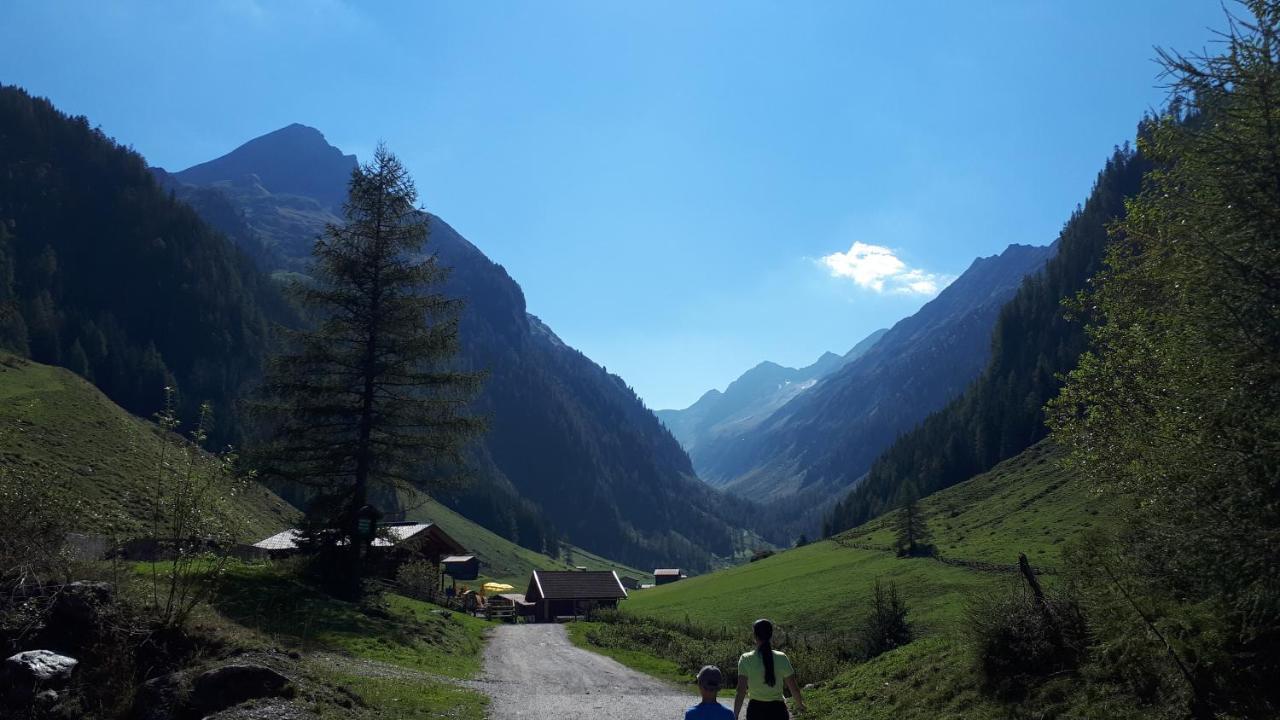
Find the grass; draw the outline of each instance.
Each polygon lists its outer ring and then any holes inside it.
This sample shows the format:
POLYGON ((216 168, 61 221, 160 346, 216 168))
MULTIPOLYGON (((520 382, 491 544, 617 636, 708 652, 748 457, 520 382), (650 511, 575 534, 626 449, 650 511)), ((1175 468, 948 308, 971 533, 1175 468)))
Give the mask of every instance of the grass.
POLYGON ((294 579, 283 568, 260 564, 233 566, 211 605, 224 622, 223 632, 242 632, 251 643, 299 651, 305 659, 320 651, 374 663, 371 673, 360 667, 344 667, 340 661, 310 660, 309 671, 357 697, 363 706, 356 709, 326 705, 316 708, 322 718, 455 718, 483 720, 489 700, 482 694, 449 681, 474 677, 480 671, 485 637, 492 623, 402 596, 387 593, 374 605, 345 602, 324 594, 294 579))
POLYGON ((583 621, 579 621, 568 624, 567 631, 570 641, 577 646, 613 659, 626 666, 678 685, 690 685, 694 677, 682 670, 678 664, 671 659, 658 657, 645 651, 598 644, 592 641, 591 635, 606 628, 603 623, 583 621))
MULTIPOLYGON (((76 510, 69 520, 74 530, 120 536, 135 533, 145 527, 150 510, 150 484, 155 476, 162 440, 157 427, 120 409, 87 381, 65 369, 39 364, 0 353, 0 468, 15 477, 40 481, 53 497, 50 502, 76 510)), ((286 502, 261 486, 253 485, 247 494, 232 498, 232 509, 245 523, 248 539, 259 539, 287 527, 297 514, 286 502)))
POLYGON ((457 678, 472 677, 479 669, 485 633, 493 624, 464 614, 449 612, 431 604, 392 594, 385 594, 382 607, 361 605, 335 599, 292 578, 286 571, 267 565, 241 565, 230 568, 212 605, 224 617, 269 639, 274 645, 304 651, 325 650, 441 676, 457 678))
MULTIPOLYGON (((366 704, 374 717, 390 720, 440 718, 453 718, 459 720, 485 720, 488 701, 485 696, 472 690, 444 683, 388 678, 373 678, 335 673, 330 676, 330 680, 347 688, 366 704)), ((329 706, 320 710, 322 720, 347 720, 354 716, 350 709, 329 706)))
POLYGON ((715 628, 742 628, 744 645, 748 640, 750 623, 765 615, 786 629, 804 632, 851 632, 857 625, 876 578, 895 582, 911 609, 913 621, 927 628, 941 629, 959 622, 967 596, 992 587, 996 577, 944 565, 929 559, 900 559, 884 552, 844 547, 832 541, 821 541, 752 563, 634 593, 623 604, 625 612, 694 623, 715 628))
MULTIPOLYGON (((635 593, 622 605, 625 614, 716 629, 742 629, 742 649, 749 647, 749 623, 760 616, 771 617, 782 629, 841 639, 856 629, 876 578, 895 583, 908 606, 917 635, 915 642, 864 663, 848 665, 805 694, 814 716, 837 720, 871 718, 992 720, 1021 714, 981 693, 965 632, 965 615, 972 597, 1016 580, 1013 575, 922 558, 899 558, 889 551, 893 538, 886 516, 834 538, 776 554, 767 559, 635 593)), ((1043 442, 986 473, 921 501, 940 551, 946 558, 1011 566, 1024 551, 1035 565, 1052 571, 1061 561, 1064 545, 1088 531, 1109 525, 1122 499, 1097 496, 1059 466, 1057 450, 1043 442)), ((1106 689, 1065 676, 1047 682, 1028 700, 1036 718, 1142 717, 1141 712, 1106 689)), ((671 677, 663 659, 634 648, 606 649, 590 642, 588 626, 576 634, 577 640, 630 666, 660 677, 671 677)), ((804 683, 805 666, 799 662, 800 681, 804 683)))
MULTIPOLYGON (((1016 564, 1019 551, 1026 553, 1033 564, 1054 566, 1059 562, 1064 543, 1081 533, 1110 523, 1116 498, 1104 497, 1086 488, 1082 479, 1070 476, 1059 467, 1058 451, 1045 441, 973 479, 924 499, 921 504, 929 520, 935 544, 943 555, 969 560, 1002 564, 1016 564)), ((889 516, 882 516, 841 536, 852 541, 889 548, 894 541, 889 516)))

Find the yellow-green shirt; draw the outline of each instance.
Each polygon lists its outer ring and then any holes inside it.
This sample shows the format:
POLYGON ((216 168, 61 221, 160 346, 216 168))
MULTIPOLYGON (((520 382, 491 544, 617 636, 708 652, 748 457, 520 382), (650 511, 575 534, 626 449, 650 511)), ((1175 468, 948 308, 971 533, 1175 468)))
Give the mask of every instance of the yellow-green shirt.
POLYGON ((763 659, 759 650, 743 653, 738 662, 738 676, 748 678, 748 699, 764 702, 779 701, 784 699, 783 691, 785 679, 793 675, 794 671, 788 657, 783 652, 773 651, 775 678, 775 684, 771 686, 765 683, 765 671, 763 659))

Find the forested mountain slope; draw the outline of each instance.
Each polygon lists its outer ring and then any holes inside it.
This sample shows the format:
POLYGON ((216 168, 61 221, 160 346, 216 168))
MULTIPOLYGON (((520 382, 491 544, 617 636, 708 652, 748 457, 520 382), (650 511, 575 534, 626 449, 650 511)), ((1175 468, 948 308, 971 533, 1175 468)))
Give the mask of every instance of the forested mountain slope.
POLYGON ((959 397, 899 439, 876 461, 867 477, 834 509, 826 524, 828 533, 858 525, 896 505, 905 486, 923 496, 981 473, 1045 437, 1043 405, 1060 390, 1059 375, 1073 369, 1086 344, 1083 326, 1068 320, 1061 302, 1082 290, 1102 266, 1110 225, 1124 214, 1124 200, 1138 192, 1149 164, 1137 151, 1117 149, 1098 176, 1087 202, 1072 214, 1057 241, 1058 253, 1040 273, 1028 279, 1000 314, 992 337, 990 360, 980 377, 959 397))
POLYGON ((656 413, 689 454, 699 475, 707 474, 707 469, 702 465, 704 448, 718 438, 735 435, 747 431, 767 419, 770 414, 800 394, 809 390, 832 373, 865 354, 888 331, 881 329, 872 333, 843 355, 827 352, 811 365, 801 368, 791 368, 767 361, 752 368, 728 385, 724 393, 712 388, 692 405, 682 410, 660 410, 656 413))
MULTIPOLYGON (((553 550, 561 536, 577 545, 633 565, 671 564, 696 569, 709 567, 712 554, 731 555, 736 545, 736 519, 750 514, 698 482, 685 452, 621 378, 612 375, 563 342, 541 322, 527 313, 522 289, 505 271, 438 217, 431 216, 428 249, 453 269, 445 291, 465 301, 460 333, 464 365, 488 372, 476 408, 490 419, 490 428, 470 460, 476 481, 470 489, 444 499, 455 508, 493 530, 530 548, 553 550)), ((242 212, 238 220, 255 233, 263 257, 280 256, 280 268, 304 271, 311 242, 327 222, 337 222, 326 201, 346 185, 354 159, 331 147, 317 130, 295 125, 252 141, 222 158, 167 177, 176 194, 187 197, 198 189, 215 190, 242 212), (308 170, 310 187, 293 184, 287 172, 280 188, 268 184, 271 174, 256 164, 263 159, 308 170), (343 158, 346 165, 322 163, 315 158, 343 158)))
POLYGON ((1054 252, 1054 247, 1012 245, 999 255, 976 260, 969 269, 915 314, 895 324, 866 354, 837 371, 810 392, 802 393, 749 432, 723 438, 707 451, 707 480, 725 484, 729 491, 756 497, 780 498, 803 494, 806 507, 815 508, 846 489, 868 469, 876 456, 901 433, 960 393, 986 364, 991 329, 1001 308, 1028 274, 1035 273, 1054 252))
POLYGON ((188 207, 159 188, 140 155, 113 142, 82 117, 72 118, 16 87, 0 86, 0 346, 44 363, 64 366, 88 379, 127 410, 146 417, 161 408, 165 385, 176 385, 183 414, 190 419, 201 402, 213 403, 218 441, 237 438, 233 403, 260 371, 270 320, 287 320, 290 312, 273 285, 246 257, 188 207))

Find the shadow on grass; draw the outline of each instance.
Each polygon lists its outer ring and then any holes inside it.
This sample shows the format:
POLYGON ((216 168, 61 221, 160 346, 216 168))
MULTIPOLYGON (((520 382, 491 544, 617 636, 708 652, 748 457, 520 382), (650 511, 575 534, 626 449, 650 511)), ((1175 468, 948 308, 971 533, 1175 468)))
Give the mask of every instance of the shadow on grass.
POLYGON ((307 648, 315 645, 345 650, 351 641, 375 638, 388 643, 411 646, 424 635, 433 635, 430 628, 414 620, 412 616, 392 615, 384 609, 339 600, 299 581, 280 569, 264 565, 232 567, 225 575, 211 604, 222 614, 236 623, 285 642, 307 648))

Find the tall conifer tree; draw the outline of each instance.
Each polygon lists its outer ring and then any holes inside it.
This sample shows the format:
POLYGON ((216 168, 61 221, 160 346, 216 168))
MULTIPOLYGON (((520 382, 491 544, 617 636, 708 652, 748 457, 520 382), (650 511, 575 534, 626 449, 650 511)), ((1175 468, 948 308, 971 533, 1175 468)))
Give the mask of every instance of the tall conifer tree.
POLYGON ((315 245, 311 280, 297 287, 298 297, 314 319, 314 329, 290 333, 288 349, 271 360, 266 381, 268 433, 264 473, 309 487, 313 497, 308 527, 322 528, 329 543, 342 546, 357 536, 357 512, 368 502, 371 491, 386 496, 387 491, 411 485, 430 491, 443 483, 428 476, 431 469, 456 462, 463 441, 478 431, 481 424, 464 409, 478 385, 479 376, 457 370, 450 362, 458 350, 458 302, 439 291, 448 271, 426 252, 428 217, 416 207, 417 192, 405 167, 386 147, 379 146, 371 162, 353 170, 343 226, 330 226, 315 245))
POLYGON ((911 557, 932 554, 932 535, 923 512, 919 504, 919 494, 913 485, 905 487, 902 496, 902 506, 894 520, 895 540, 898 556, 911 557))

